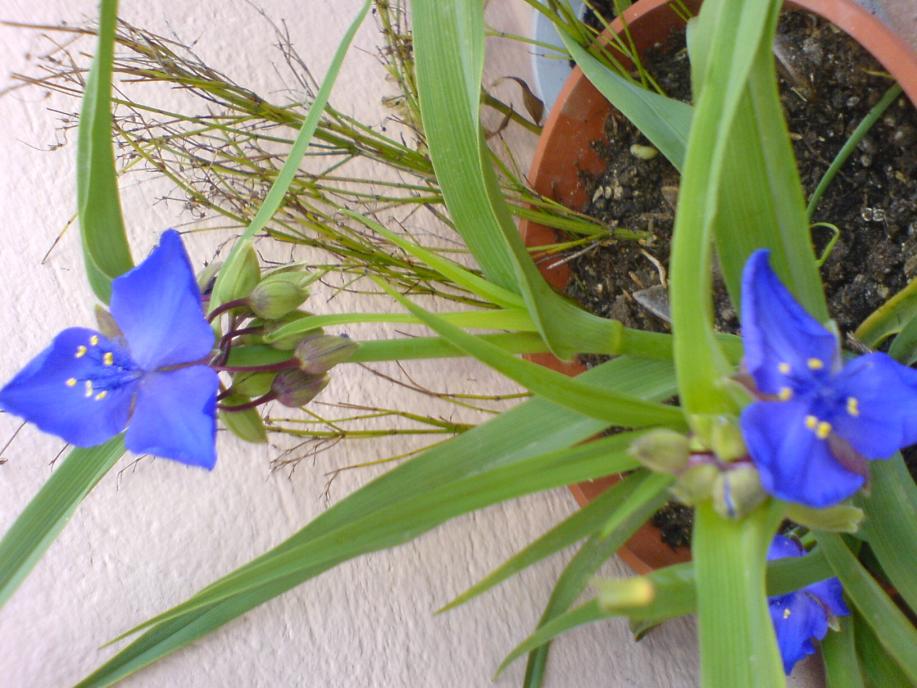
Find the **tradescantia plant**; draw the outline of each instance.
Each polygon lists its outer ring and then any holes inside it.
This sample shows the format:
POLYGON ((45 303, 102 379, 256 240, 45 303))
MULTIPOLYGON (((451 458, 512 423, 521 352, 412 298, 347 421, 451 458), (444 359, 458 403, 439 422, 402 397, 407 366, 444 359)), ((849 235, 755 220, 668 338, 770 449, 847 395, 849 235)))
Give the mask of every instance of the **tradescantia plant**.
MULTIPOLYGON (((109 122, 115 2, 103 0, 96 59, 86 89, 80 125, 80 219, 88 276, 97 296, 109 304, 115 331, 66 330, 0 392, 0 405, 77 445, 106 444, 74 450, 0 543, 0 601, 9 597, 84 495, 127 447, 210 467, 218 396, 228 428, 260 402, 285 399, 297 407, 315 395, 328 368, 342 362, 471 355, 531 390, 535 398, 404 463, 342 500, 282 544, 116 639, 134 638, 81 685, 109 685, 208 634, 228 621, 351 558, 409 541, 455 516, 517 496, 615 472, 631 472, 616 487, 539 539, 449 605, 459 604, 568 545, 578 544, 533 632, 506 659, 528 654, 525 686, 541 686, 551 640, 572 627, 621 615, 643 630, 671 618, 697 613, 704 686, 781 686, 795 662, 825 638, 827 675, 833 686, 866 674, 916 682, 915 629, 903 609, 917 603, 915 490, 898 451, 917 441, 917 373, 904 365, 911 352, 871 353, 847 361, 829 322, 797 174, 779 107, 771 46, 780 2, 756 0, 708 0, 691 26, 693 106, 685 110, 618 76, 609 79, 635 107, 633 119, 683 171, 671 260, 672 335, 636 331, 583 311, 547 287, 517 234, 478 121, 485 31, 480 1, 415 0, 411 5, 416 83, 425 142, 450 218, 478 266, 471 271, 390 231, 371 218, 343 208, 342 212, 491 307, 443 314, 428 313, 377 276, 379 285, 411 322, 428 325, 436 337, 371 342, 330 339, 318 329, 338 321, 299 311, 306 277, 283 272, 252 276, 250 242, 276 212, 310 141, 350 40, 369 8, 367 1, 343 41, 269 195, 202 298, 176 233, 167 232, 148 260, 133 268, 118 205, 109 122), (696 507, 693 561, 625 580, 595 581, 595 595, 574 607, 601 566, 671 493, 696 507), (743 339, 714 331, 711 302, 714 244, 733 298, 741 301, 743 339), (538 350, 569 358, 580 353, 609 353, 616 358, 572 380, 515 356, 538 350), (173 298, 152 302, 132 286, 150 272, 173 298), (166 427, 167 444, 146 441, 152 423, 166 427), (48 394, 73 396, 52 414, 43 403, 48 394), (785 518, 794 520, 796 540, 776 534, 785 518), (760 189, 755 199, 737 203, 749 188, 760 189), (475 335, 471 329, 499 329, 501 334, 475 335), (609 427, 621 432, 585 442, 609 427), (238 374, 266 375, 256 385, 238 374), (843 616, 840 634, 826 633, 843 616), (868 653, 853 641, 868 638, 868 653)), ((591 56, 571 39, 569 51, 592 71, 591 56)))

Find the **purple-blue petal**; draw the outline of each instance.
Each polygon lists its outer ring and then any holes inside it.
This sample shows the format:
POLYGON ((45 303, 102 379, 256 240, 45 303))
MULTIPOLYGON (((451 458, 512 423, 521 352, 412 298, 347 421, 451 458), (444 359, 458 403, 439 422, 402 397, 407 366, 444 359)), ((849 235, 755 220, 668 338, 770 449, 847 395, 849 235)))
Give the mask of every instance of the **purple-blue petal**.
POLYGON ((789 675, 797 661, 816 652, 812 640, 820 640, 826 635, 828 628, 827 618, 824 610, 819 603, 803 592, 796 592, 786 595, 770 598, 769 607, 778 645, 783 661, 785 673, 789 675))
POLYGON ((783 558, 800 557, 806 554, 805 550, 799 542, 791 538, 777 534, 773 539, 769 548, 767 556, 768 561, 778 560, 783 558))
POLYGON ((808 364, 810 359, 817 359, 823 363, 823 374, 828 374, 835 364, 839 352, 835 336, 808 314, 783 285, 769 265, 769 251, 762 249, 753 253, 746 263, 743 274, 741 311, 745 366, 762 392, 775 395, 784 386, 794 386, 779 369, 782 363, 789 367, 790 375, 803 382, 813 377, 813 373, 808 364))
POLYGON ((205 366, 193 366, 172 371, 146 374, 139 386, 135 411, 125 439, 126 447, 137 454, 147 453, 210 469, 215 465, 216 397, 219 382, 216 372, 205 366))
POLYGON ((126 425, 131 411, 131 404, 139 375, 125 351, 97 332, 84 328, 69 328, 57 335, 50 346, 39 354, 0 391, 0 408, 37 425, 42 431, 55 435, 76 446, 87 447, 102 443, 121 432, 126 425), (104 352, 112 352, 111 364, 105 365, 104 352))
POLYGON ((851 613, 843 598, 843 588, 840 582, 837 578, 831 578, 807 586, 804 591, 810 595, 815 597, 835 616, 846 616, 851 613))
POLYGON ((873 353, 851 360, 833 380, 832 387, 842 401, 851 398, 856 399, 856 416, 843 409, 830 420, 836 432, 868 459, 883 459, 889 457, 899 450, 917 442, 917 371, 902 365, 883 353, 873 353))
POLYGON ((194 273, 178 232, 169 229, 163 233, 159 244, 141 264, 112 281, 111 313, 123 333, 134 359, 144 370, 151 371, 166 366, 197 361, 208 355, 214 345, 214 334, 203 313, 200 294, 194 273))
POLYGON ((844 468, 832 455, 827 441, 816 437, 815 433, 806 426, 805 420, 810 410, 805 402, 755 402, 744 409, 740 419, 741 428, 749 454, 759 470, 763 489, 777 498, 817 508, 831 506, 850 496, 863 485, 863 477, 844 468))

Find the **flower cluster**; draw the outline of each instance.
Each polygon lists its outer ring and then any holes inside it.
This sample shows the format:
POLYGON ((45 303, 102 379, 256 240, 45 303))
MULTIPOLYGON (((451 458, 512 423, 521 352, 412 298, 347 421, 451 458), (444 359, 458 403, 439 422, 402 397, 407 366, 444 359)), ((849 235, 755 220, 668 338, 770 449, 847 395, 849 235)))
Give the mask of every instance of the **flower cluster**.
MULTIPOLYGON (((851 614, 843 599, 843 592, 840 582, 834 577, 810 585, 800 590, 785 595, 770 597, 769 608, 785 672, 789 676, 797 661, 815 652, 812 640, 823 640, 834 618, 851 614)), ((800 557, 806 554, 802 546, 794 540, 778 535, 774 539, 769 549, 767 558, 772 561, 792 557, 800 557)))
POLYGON ((760 398, 742 411, 741 426, 749 454, 760 472, 762 486, 772 496, 814 507, 828 507, 854 494, 868 478, 868 459, 884 459, 917 441, 917 371, 902 365, 883 353, 873 353, 856 358, 844 364, 837 337, 808 314, 781 283, 769 264, 769 252, 761 249, 750 256, 743 273, 742 320, 746 371, 752 376, 760 398))

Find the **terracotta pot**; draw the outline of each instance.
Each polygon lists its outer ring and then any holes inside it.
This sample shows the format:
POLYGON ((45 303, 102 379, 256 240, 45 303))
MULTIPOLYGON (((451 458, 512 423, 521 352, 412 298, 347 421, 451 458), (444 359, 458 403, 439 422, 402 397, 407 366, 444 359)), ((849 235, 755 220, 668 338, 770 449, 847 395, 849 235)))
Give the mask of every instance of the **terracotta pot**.
MULTIPOLYGON (((579 172, 598 176, 605 166, 591 144, 604 137, 604 124, 612 107, 576 67, 569 77, 546 121, 529 173, 529 181, 536 191, 576 210, 584 208, 589 200, 579 172)), ((836 25, 872 54, 898 81, 912 102, 917 103, 917 56, 901 38, 851 0, 796 0, 785 2, 787 8, 807 10, 836 25)), ((639 0, 609 26, 608 32, 620 32, 626 22, 637 50, 642 51, 665 40, 672 32, 683 27, 684 23, 668 5, 670 0, 639 0)), ((676 552, 660 541, 658 530, 645 524, 618 554, 639 574, 690 558, 686 549, 676 552)), ((557 242, 558 238, 556 231, 533 222, 522 220, 520 230, 527 245, 536 246, 557 242)), ((582 506, 618 480, 618 476, 611 477, 571 486, 570 490, 582 506)), ((549 270, 546 261, 539 263, 543 276, 556 289, 563 290, 570 277, 570 270, 566 263, 549 270)), ((577 363, 564 363, 550 355, 540 354, 529 359, 569 375, 577 375, 585 369, 577 363)), ((686 0, 685 4, 695 12, 700 6, 700 0, 686 0)), ((621 60, 627 66, 631 65, 625 58, 621 60)))

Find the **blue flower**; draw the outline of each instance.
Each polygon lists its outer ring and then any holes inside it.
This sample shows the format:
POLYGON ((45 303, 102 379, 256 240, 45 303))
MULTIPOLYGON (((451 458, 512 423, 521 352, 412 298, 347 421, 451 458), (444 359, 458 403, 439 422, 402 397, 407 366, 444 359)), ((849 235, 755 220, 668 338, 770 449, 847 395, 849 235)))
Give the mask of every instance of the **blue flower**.
POLYGON ((808 314, 794 299, 769 266, 768 251, 759 249, 748 259, 743 276, 742 318, 746 368, 762 397, 742 411, 741 427, 750 456, 760 471, 762 486, 772 496, 814 507, 828 507, 852 495, 863 485, 869 472, 865 459, 884 459, 917 441, 917 372, 880 353, 872 353, 843 364, 837 338, 808 314))
MULTIPOLYGON (((812 640, 822 640, 827 633, 832 617, 845 616, 851 614, 843 599, 843 592, 840 582, 834 577, 813 584, 795 592, 769 598, 769 608, 786 675, 790 674, 796 662, 815 652, 812 640)), ((806 552, 801 545, 787 537, 777 535, 769 548, 767 559, 772 560, 804 556, 806 552)))
POLYGON ((49 347, 40 353, 0 391, 0 408, 36 424, 39 428, 79 447, 100 444, 126 429, 125 446, 136 454, 147 453, 211 469, 215 462, 215 411, 218 376, 206 363, 214 344, 214 333, 204 315, 196 279, 178 233, 170 229, 162 235, 159 246, 141 264, 113 281, 110 311, 122 334, 113 340, 91 329, 69 328, 57 335, 49 347))

